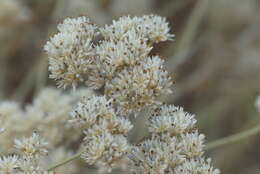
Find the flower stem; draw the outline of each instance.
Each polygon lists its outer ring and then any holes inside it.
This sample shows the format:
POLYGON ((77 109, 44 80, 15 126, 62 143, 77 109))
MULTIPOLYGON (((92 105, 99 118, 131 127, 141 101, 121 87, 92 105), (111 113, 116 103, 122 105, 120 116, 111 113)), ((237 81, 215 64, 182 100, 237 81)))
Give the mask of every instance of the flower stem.
POLYGON ((209 150, 225 145, 235 143, 249 137, 254 135, 260 132, 260 125, 257 126, 252 128, 236 134, 223 138, 220 139, 212 142, 207 143, 206 146, 205 150, 209 150))
POLYGON ((74 155, 69 158, 62 161, 48 168, 47 171, 51 171, 55 169, 68 163, 80 157, 83 152, 84 151, 80 152, 74 155))

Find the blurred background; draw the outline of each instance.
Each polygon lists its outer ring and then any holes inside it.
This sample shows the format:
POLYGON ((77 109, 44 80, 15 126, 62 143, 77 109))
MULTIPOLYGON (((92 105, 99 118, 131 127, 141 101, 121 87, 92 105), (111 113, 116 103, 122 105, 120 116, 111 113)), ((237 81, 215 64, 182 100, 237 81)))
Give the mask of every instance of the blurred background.
MULTIPOLYGON (((55 82, 48 79, 47 58, 42 49, 49 37, 55 33, 57 24, 67 17, 86 15, 94 22, 102 26, 123 15, 134 15, 139 16, 152 13, 167 17, 173 32, 176 36, 174 42, 167 42, 156 45, 154 54, 160 54, 166 61, 166 65, 172 76, 175 83, 173 96, 163 99, 168 103, 183 106, 185 110, 196 114, 199 128, 206 136, 208 142, 248 129, 260 123, 260 117, 254 106, 256 97, 260 92, 260 0, 72 0, 0 0, 0 100, 14 100, 24 103, 30 103, 33 97, 45 86, 55 86, 55 82)), ((212 157, 214 166, 220 168, 223 174, 260 174, 260 134, 244 140, 238 143, 223 146, 207 151, 207 155, 212 157)))

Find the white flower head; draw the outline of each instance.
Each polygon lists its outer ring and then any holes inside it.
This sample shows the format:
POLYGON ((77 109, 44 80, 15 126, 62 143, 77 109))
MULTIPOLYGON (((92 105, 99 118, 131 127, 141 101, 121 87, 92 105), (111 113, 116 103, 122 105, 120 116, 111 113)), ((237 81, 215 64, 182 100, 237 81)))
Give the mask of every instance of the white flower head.
POLYGON ((84 138, 84 146, 86 149, 85 153, 82 154, 82 158, 86 160, 86 162, 90 164, 94 164, 96 161, 102 157, 108 147, 110 147, 111 143, 112 143, 113 139, 112 135, 109 133, 105 131, 98 135, 89 136, 89 135, 84 138))
POLYGON ((112 132, 116 134, 120 134, 127 135, 127 134, 133 127, 132 123, 127 119, 123 117, 117 117, 119 116, 112 118, 111 122, 110 123, 110 128, 112 128, 112 132))
POLYGON ((203 153, 204 143, 203 145, 205 136, 203 134, 199 134, 198 131, 193 132, 195 133, 190 133, 182 134, 181 136, 180 145, 182 148, 184 154, 189 158, 198 157, 202 155, 203 153))
POLYGON ((210 162, 204 162, 202 156, 204 152, 203 150, 204 146, 204 140, 205 136, 203 134, 199 134, 195 127, 196 120, 195 120, 194 116, 190 114, 183 111, 183 108, 172 106, 162 105, 162 106, 153 110, 150 117, 148 121, 148 127, 151 134, 151 138, 143 140, 138 144, 133 147, 134 151, 133 154, 130 154, 130 160, 134 164, 133 166, 134 172, 139 174, 164 173, 168 173, 177 174, 181 173, 185 174, 194 173, 217 174, 218 170, 214 170, 210 165, 210 162), (189 169, 189 165, 193 165, 191 169, 189 169))
POLYGON ((29 138, 25 138, 21 140, 15 140, 15 147, 20 151, 20 155, 14 155, 4 156, 0 158, 0 174, 47 174, 52 173, 45 170, 43 168, 40 164, 39 160, 39 156, 41 155, 45 155, 47 152, 46 148, 45 150, 46 142, 42 139, 35 133, 32 133, 34 134, 29 138))
POLYGON ((47 147, 48 143, 36 133, 33 133, 31 137, 27 138, 24 138, 20 140, 19 139, 15 139, 15 148, 19 150, 26 158, 34 158, 38 159, 40 156, 47 155, 48 152, 47 147))
POLYGON ((175 168, 174 172, 178 174, 183 174, 196 173, 207 174, 220 174, 220 171, 217 169, 213 169, 213 167, 211 165, 211 160, 209 159, 205 160, 204 158, 199 158, 197 159, 193 159, 185 161, 183 164, 175 168))
POLYGON ((89 98, 87 97, 83 98, 82 101, 79 102, 76 107, 71 113, 71 118, 70 122, 75 123, 85 124, 86 126, 90 126, 94 124, 100 117, 106 118, 107 119, 113 117, 114 113, 115 114, 113 109, 111 100, 107 100, 106 97, 102 96, 94 96, 89 98))
POLYGON ((67 18, 62 22, 64 23, 59 24, 57 28, 58 28, 59 32, 64 33, 75 33, 73 32, 81 33, 82 35, 82 37, 84 37, 88 39, 93 39, 97 34, 98 36, 97 27, 97 26, 90 21, 90 19, 84 16, 80 16, 82 17, 74 18, 67 18))
POLYGON ((115 74, 116 73, 120 72, 124 67, 130 66, 134 66, 136 63, 141 61, 148 56, 149 52, 151 51, 151 47, 148 47, 144 39, 140 38, 129 38, 131 39, 116 41, 118 42, 112 41, 103 41, 100 45, 96 47, 97 51, 97 55, 99 56, 99 65, 102 70, 103 74, 105 78, 112 79, 115 74))
POLYGON ((105 167, 111 170, 122 157, 128 152, 129 148, 129 146, 126 137, 124 137, 120 135, 113 135, 105 130, 101 131, 100 130, 102 130, 102 127, 99 131, 101 133, 94 135, 90 136, 87 131, 84 141, 85 152, 83 153, 81 157, 89 164, 93 164, 97 163, 97 165, 105 167))
POLYGON ((121 113, 128 113, 137 112, 144 108, 158 103, 157 97, 161 95, 165 95, 171 93, 171 86, 172 84, 171 79, 166 71, 162 69, 163 62, 160 58, 156 56, 156 57, 147 58, 145 61, 138 65, 124 69, 116 76, 112 80, 106 84, 105 89, 105 94, 112 98, 118 106, 118 111, 121 113))
POLYGON ((3 174, 10 174, 8 173, 12 174, 17 172, 16 169, 18 168, 20 164, 19 157, 17 155, 14 155, 10 156, 4 156, 0 158, 0 173, 3 174))
POLYGON ((59 24, 58 28, 60 32, 52 37, 46 44, 43 49, 47 52, 49 59, 49 64, 50 78, 54 79, 58 81, 58 86, 65 88, 70 85, 71 85, 75 88, 79 82, 84 82, 85 78, 85 75, 87 75, 91 68, 91 65, 95 55, 94 50, 92 44, 92 40, 96 34, 96 26, 90 22, 86 17, 81 17, 73 19, 69 18, 64 20, 63 24, 59 24))
POLYGON ((190 114, 184 111, 183 108, 174 106, 173 105, 167 106, 168 105, 164 105, 159 108, 158 108, 153 111, 148 124, 150 132, 159 133, 167 132, 174 135, 179 134, 190 131, 192 129, 193 129, 197 121, 196 120, 193 115, 190 114))
POLYGON ((101 28, 101 33, 105 38, 106 39, 112 39, 117 41, 120 40, 124 39, 129 36, 129 30, 131 34, 131 32, 135 32, 140 38, 145 38, 152 43, 157 43, 162 41, 171 40, 174 36, 175 35, 169 33, 170 30, 169 25, 165 18, 155 15, 146 15, 142 17, 135 17, 131 18, 130 16, 125 16, 121 17, 117 20, 114 20, 111 25, 106 25, 102 30, 101 28))
POLYGON ((116 115, 113 109, 112 105, 111 100, 107 100, 105 96, 93 96, 88 98, 83 98, 83 100, 79 102, 75 109, 71 113, 72 118, 69 122, 83 125, 83 127, 88 128, 84 131, 85 135, 83 144, 84 152, 81 157, 89 164, 93 165, 102 166, 102 168, 107 168, 107 170, 112 170, 123 158, 129 147, 128 142, 126 137, 127 133, 131 130, 133 126, 130 121, 125 118, 121 116, 116 115))
POLYGON ((121 17, 117 20, 113 20, 111 25, 106 25, 105 27, 100 29, 100 31, 103 37, 107 40, 113 40, 117 41, 125 39, 129 34, 129 33, 127 32, 132 31, 139 35, 140 34, 136 32, 137 27, 138 29, 139 22, 139 18, 137 17, 132 18, 129 16, 125 16, 121 17))
POLYGON ((155 43, 173 39, 174 35, 170 34, 169 25, 165 18, 154 15, 146 15, 142 17, 135 17, 125 16, 113 21, 111 25, 106 25, 102 28, 97 27, 84 17, 65 19, 63 23, 58 26, 59 33, 52 37, 45 47, 49 57, 49 69, 51 73, 50 77, 57 80, 59 88, 71 85, 75 88, 78 83, 83 82, 88 86, 97 90, 100 96, 87 96, 80 100, 70 114, 69 122, 83 130, 85 136, 82 146, 84 151, 81 156, 88 164, 100 167, 105 171, 109 171, 121 164, 123 160, 128 160, 133 164, 132 168, 135 173, 146 174, 171 173, 186 174, 193 173, 218 174, 218 170, 212 168, 209 161, 203 160, 204 135, 199 134, 195 126, 196 120, 193 115, 183 111, 181 107, 163 105, 157 98, 172 93, 172 81, 170 76, 164 68, 164 61, 158 56, 153 56, 151 51, 155 43), (130 114, 137 115, 141 110, 154 108, 148 120, 148 128, 151 138, 146 138, 136 145, 130 145, 127 139, 127 135, 133 126, 129 119, 130 114), (101 34, 100 41, 96 35, 101 34))
POLYGON ((167 21, 166 23, 166 18, 160 16, 154 15, 146 15, 142 17, 141 24, 141 30, 144 34, 151 42, 155 42, 156 43, 168 40, 173 40, 171 39, 175 36, 174 35, 169 33, 170 31, 169 25, 167 21))
POLYGON ((178 139, 173 137, 174 138, 170 138, 170 141, 164 141, 159 137, 154 135, 151 139, 145 140, 137 145, 138 146, 133 147, 132 152, 132 154, 130 154, 130 158, 133 163, 133 167, 135 172, 139 174, 160 173, 165 173, 173 167, 185 161, 185 157, 182 153, 181 149, 178 146, 178 139))

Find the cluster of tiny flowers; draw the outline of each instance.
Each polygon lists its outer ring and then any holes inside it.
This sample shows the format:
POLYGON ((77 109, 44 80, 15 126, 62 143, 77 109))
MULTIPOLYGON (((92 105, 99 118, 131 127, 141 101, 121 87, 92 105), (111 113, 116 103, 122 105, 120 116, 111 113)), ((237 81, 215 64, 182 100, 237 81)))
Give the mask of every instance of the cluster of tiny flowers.
POLYGON ((34 131, 40 132, 46 139, 49 143, 49 147, 56 147, 61 143, 65 144, 69 144, 76 140, 80 137, 81 130, 75 129, 69 124, 67 122, 69 118, 68 114, 81 97, 85 95, 90 96, 94 94, 88 89, 79 89, 75 92, 70 92, 69 94, 65 94, 56 89, 52 88, 45 88, 33 99, 32 104, 27 104, 24 108, 16 102, 8 101, 4 101, 0 103, 0 109, 1 129, 7 129, 0 135, 0 152, 3 149, 11 149, 13 141, 10 137, 28 136, 34 131))
POLYGON ((15 148, 17 149, 18 153, 17 155, 12 155, 2 156, 0 159, 0 173, 3 174, 48 174, 49 172, 43 169, 40 164, 40 158, 48 154, 47 148, 47 144, 49 144, 36 133, 33 133, 31 137, 27 138, 24 138, 20 140, 18 139, 15 140, 15 148))
POLYGON ((75 88, 78 82, 84 81, 85 76, 91 68, 92 63, 94 58, 93 39, 97 33, 96 32, 96 26, 91 23, 88 18, 84 17, 79 17, 81 18, 73 19, 69 18, 65 19, 63 23, 58 26, 59 33, 53 36, 47 43, 44 48, 47 52, 49 56, 49 62, 51 66, 49 66, 49 70, 51 73, 50 78, 58 80, 58 86, 61 87, 66 88, 66 86, 71 85, 75 88))
POLYGON ((169 28, 165 18, 153 15, 148 15, 141 17, 122 17, 100 29, 85 17, 69 18, 57 27, 59 31, 44 47, 49 56, 49 69, 51 73, 50 77, 56 79, 59 87, 65 87, 71 85, 74 89, 80 82, 97 91, 99 95, 86 96, 81 99, 71 112, 69 122, 77 128, 84 131, 85 137, 82 146, 83 151, 81 156, 88 164, 100 167, 105 171, 110 171, 114 168, 126 163, 131 166, 131 172, 143 174, 220 174, 219 170, 212 167, 210 160, 203 157, 204 135, 200 134, 195 126, 196 120, 193 115, 185 112, 179 107, 163 105, 157 100, 160 95, 171 93, 172 81, 163 65, 164 61, 158 56, 151 55, 153 44, 172 39, 173 35, 169 33, 169 28), (129 115, 137 115, 142 109, 147 109, 150 114, 147 125, 151 136, 136 145, 128 143, 127 135, 133 126, 129 119, 129 115))
POLYGON ((131 39, 131 37, 136 37, 136 35, 141 38, 146 39, 150 42, 147 43, 157 43, 163 41, 165 41, 171 39, 174 35, 170 34, 169 31, 170 31, 167 20, 166 19, 159 16, 153 15, 146 15, 142 17, 134 17, 132 18, 128 16, 124 16, 117 20, 118 21, 113 20, 112 25, 107 25, 102 29, 101 30, 102 35, 107 39, 112 39, 117 41, 126 38, 131 39))
POLYGON ((258 112, 260 113, 260 96, 258 96, 255 103, 255 106, 258 112))
POLYGON ((110 100, 108 100, 103 96, 96 96, 88 98, 83 98, 81 102, 79 102, 75 109, 71 113, 71 118, 70 122, 80 125, 87 129, 84 131, 85 135, 83 146, 84 150, 82 157, 87 163, 99 165, 100 167, 107 168, 107 170, 111 170, 113 168, 117 165, 118 161, 122 160, 125 155, 129 150, 129 146, 127 140, 126 135, 133 127, 130 121, 123 117, 117 116, 113 108, 110 100))
POLYGON ((49 57, 49 69, 51 73, 50 77, 56 79, 59 87, 64 87, 71 85, 75 88, 79 82, 83 82, 90 87, 97 89, 102 88, 107 98, 112 99, 116 111, 124 114, 128 114, 139 111, 144 108, 153 104, 157 103, 156 98, 161 95, 171 93, 171 87, 172 83, 167 71, 164 70, 163 65, 164 61, 158 56, 150 56, 153 44, 172 39, 173 35, 169 33, 169 28, 165 18, 153 15, 139 17, 122 17, 115 21, 110 25, 100 28, 93 24, 85 17, 80 17, 73 19, 69 18, 64 20, 64 22, 58 26, 59 33, 53 36, 44 47, 49 57), (102 40, 97 40, 97 35, 101 35, 102 40), (92 42, 96 39, 96 45, 92 42))
POLYGON ((195 127, 196 120, 193 115, 183 111, 183 108, 172 106, 163 105, 160 107, 153 110, 148 121, 148 127, 151 134, 151 138, 144 140, 135 146, 132 147, 132 152, 129 156, 132 161, 134 173, 143 174, 158 174, 156 173, 164 174, 168 173, 175 174, 188 174, 192 173, 197 174, 218 174, 220 173, 218 169, 213 169, 210 164, 210 159, 204 160, 203 155, 204 134, 199 134, 195 127))

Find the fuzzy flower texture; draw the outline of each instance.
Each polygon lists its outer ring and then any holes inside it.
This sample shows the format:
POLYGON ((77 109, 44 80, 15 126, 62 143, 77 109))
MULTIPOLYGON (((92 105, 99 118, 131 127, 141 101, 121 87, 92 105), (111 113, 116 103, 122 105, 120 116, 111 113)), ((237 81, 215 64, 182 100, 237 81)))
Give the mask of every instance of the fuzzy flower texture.
POLYGON ((15 147, 19 153, 15 155, 14 154, 12 155, 4 156, 0 158, 0 173, 3 174, 50 174, 53 172, 49 172, 43 169, 40 164, 40 158, 46 155, 47 155, 48 152, 46 148, 48 143, 36 133, 33 133, 31 137, 27 138, 19 139, 15 139, 15 147))
POLYGON ((195 126, 196 120, 193 115, 185 112, 183 108, 170 105, 165 105, 158 101, 159 96, 171 94, 172 90, 172 81, 168 73, 164 68, 164 62, 160 57, 150 54, 154 44, 173 39, 174 35, 170 34, 167 19, 154 15, 146 15, 142 17, 122 17, 108 25, 101 27, 91 23, 87 17, 68 18, 58 25, 58 33, 49 39, 44 48, 49 58, 49 64, 50 78, 55 79, 59 87, 65 88, 71 86, 75 89, 81 83, 97 91, 95 95, 83 97, 71 112, 69 122, 73 125, 84 129, 85 136, 82 146, 83 152, 81 156, 88 164, 97 166, 109 171, 125 163, 133 173, 144 174, 220 174, 219 170, 211 167, 211 160, 203 157, 204 135, 200 134, 195 126), (133 115, 137 116, 145 109, 149 115, 147 125, 150 136, 135 144, 131 144, 126 137, 133 126, 129 118, 133 115))

